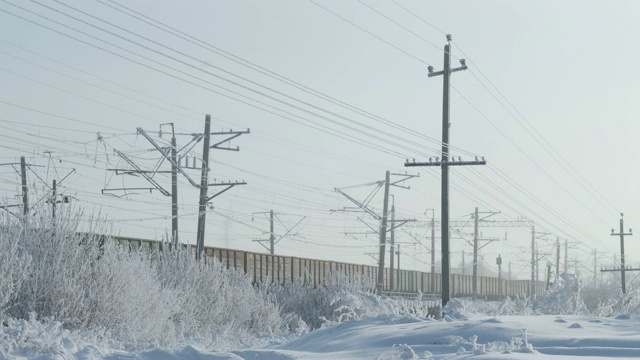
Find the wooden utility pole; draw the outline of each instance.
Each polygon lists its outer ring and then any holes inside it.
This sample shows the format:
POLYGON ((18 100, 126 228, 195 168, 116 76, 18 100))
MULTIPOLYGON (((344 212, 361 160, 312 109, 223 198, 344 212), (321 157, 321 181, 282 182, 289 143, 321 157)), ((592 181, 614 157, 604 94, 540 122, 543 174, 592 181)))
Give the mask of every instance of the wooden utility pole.
POLYGON ((442 160, 428 163, 406 162, 404 166, 440 166, 442 171, 441 186, 441 215, 443 225, 441 229, 442 273, 442 307, 450 300, 451 291, 450 286, 450 240, 449 217, 449 166, 456 165, 486 165, 485 160, 479 161, 459 161, 455 162, 453 156, 450 160, 449 144, 450 112, 450 104, 449 100, 450 90, 450 77, 453 72, 467 70, 466 62, 463 58, 460 61, 461 66, 456 68, 451 68, 451 34, 446 34, 447 43, 444 47, 444 65, 442 71, 434 72, 432 66, 427 67, 429 72, 428 77, 443 75, 442 139, 442 160))

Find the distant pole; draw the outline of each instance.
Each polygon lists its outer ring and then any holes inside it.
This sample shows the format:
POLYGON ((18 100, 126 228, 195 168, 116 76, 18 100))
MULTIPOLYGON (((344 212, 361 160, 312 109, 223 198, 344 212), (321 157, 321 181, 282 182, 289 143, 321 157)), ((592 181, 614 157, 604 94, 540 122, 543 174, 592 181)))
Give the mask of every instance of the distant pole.
POLYGON ((205 123, 203 147, 203 159, 201 175, 201 180, 199 202, 199 211, 197 233, 196 255, 196 259, 200 261, 201 254, 204 250, 205 223, 206 217, 206 208, 208 184, 209 162, 209 153, 210 133, 211 117, 207 114, 205 119, 205 123))
POLYGON ((564 273, 567 273, 568 271, 568 240, 565 239, 564 246, 564 273))
POLYGON ((532 226, 531 248, 531 278, 529 290, 529 294, 532 298, 535 292, 535 226, 532 226))
POLYGON ((432 293, 436 293, 435 280, 435 211, 432 211, 431 230, 431 287, 432 293))
POLYGON ((400 269, 400 244, 397 244, 397 271, 399 277, 400 269))
POLYGON ((25 157, 21 155, 21 160, 20 164, 21 168, 21 175, 23 199, 22 204, 23 202, 23 215, 27 215, 29 210, 28 199, 28 191, 26 173, 26 164, 25 157))
POLYGON ((551 263, 547 263, 547 272, 546 287, 547 292, 549 289, 550 284, 551 270, 551 263))
POLYGON ((474 229, 473 250, 472 285, 472 296, 474 299, 477 298, 477 276, 478 254, 478 226, 479 220, 478 207, 475 207, 474 218, 474 229))
POLYGON ((621 282, 622 290, 623 294, 626 294, 626 286, 625 273, 626 269, 625 264, 624 239, 625 235, 629 236, 633 236, 631 228, 628 233, 624 233, 624 226, 623 213, 621 213, 620 224, 620 232, 616 234, 612 228, 611 235, 620 237, 620 247, 621 253, 620 257, 621 275, 621 282))
POLYGON ((172 128, 171 151, 172 165, 171 179, 172 185, 172 236, 171 240, 175 250, 177 247, 179 242, 178 237, 178 187, 177 172, 178 174, 177 165, 177 149, 175 133, 173 127, 172 123, 172 128))
POLYGON ((274 230, 274 214, 273 210, 270 210, 270 234, 269 238, 270 246, 270 254, 274 254, 275 239, 274 230))
POLYGON ((538 247, 536 244, 536 288, 538 284, 538 281, 540 281, 540 254, 538 251, 538 247))
POLYGON ((499 254, 496 260, 496 264, 498 265, 498 293, 499 297, 502 297, 502 273, 501 269, 502 261, 501 255, 499 254))
POLYGON ((559 236, 557 237, 556 248, 556 275, 559 276, 560 270, 560 243, 559 236))
POLYGON ((509 262, 508 265, 508 280, 511 281, 512 279, 511 264, 511 262, 509 262))
MULTIPOLYGON (((391 219, 390 242, 390 247, 389 251, 390 257, 390 289, 391 291, 395 290, 394 275, 394 262, 395 240, 394 223, 395 217, 395 199, 393 195, 392 196, 391 219)), ((399 260, 398 262, 398 269, 399 267, 399 260)))
POLYGON ((593 273, 594 271, 593 280, 593 284, 596 285, 597 279, 597 249, 594 249, 594 256, 593 273))
POLYGON ((466 271, 465 258, 465 252, 463 249, 462 254, 462 267, 461 271, 462 275, 466 275, 466 271))
POLYGON ((377 278, 376 291, 378 295, 382 294, 384 283, 384 263, 385 255, 386 235, 387 229, 388 207, 389 188, 390 182, 390 171, 387 170, 385 175, 384 194, 383 215, 381 221, 379 248, 379 262, 377 278))
POLYGON ((53 225, 55 228, 56 213, 57 193, 57 181, 54 179, 52 182, 52 191, 53 195, 52 200, 52 217, 53 225))

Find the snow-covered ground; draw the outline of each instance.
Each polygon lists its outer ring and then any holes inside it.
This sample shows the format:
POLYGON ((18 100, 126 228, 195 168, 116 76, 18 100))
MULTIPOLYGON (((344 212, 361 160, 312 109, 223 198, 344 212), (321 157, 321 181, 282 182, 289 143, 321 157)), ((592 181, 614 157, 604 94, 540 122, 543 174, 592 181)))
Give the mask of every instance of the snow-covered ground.
POLYGON ((61 330, 53 324, 45 325, 36 322, 18 321, 2 327, 2 332, 0 357, 11 359, 35 358, 40 359, 229 359, 447 359, 477 358, 482 359, 530 359, 551 358, 555 359, 604 358, 640 358, 640 318, 627 316, 604 318, 576 315, 496 316, 477 315, 455 319, 447 318, 443 320, 423 319, 407 316, 392 315, 360 319, 319 329, 289 341, 282 339, 264 339, 270 343, 259 347, 223 351, 189 346, 177 350, 161 349, 139 352, 130 352, 110 349, 87 335, 72 334, 61 330))

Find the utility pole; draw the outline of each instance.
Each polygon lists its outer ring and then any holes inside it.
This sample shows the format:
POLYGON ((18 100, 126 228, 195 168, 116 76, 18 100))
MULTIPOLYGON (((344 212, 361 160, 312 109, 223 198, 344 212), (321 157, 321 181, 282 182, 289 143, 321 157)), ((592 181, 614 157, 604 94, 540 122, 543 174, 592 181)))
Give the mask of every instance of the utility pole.
POLYGON ((284 227, 284 223, 280 220, 279 215, 281 216, 285 214, 279 214, 271 210, 268 212, 256 212, 252 214, 252 222, 253 218, 256 214, 262 214, 266 215, 269 214, 268 221, 269 219, 269 238, 265 239, 252 240, 253 242, 257 242, 269 251, 270 255, 275 253, 275 246, 280 240, 288 235, 301 223, 307 218, 303 216, 295 225, 288 229, 285 227, 286 232, 277 239, 276 240, 275 227, 275 219, 277 219, 280 224, 284 227), (268 242, 268 246, 264 245, 264 242, 268 242))
POLYGON ((564 257, 564 273, 567 273, 568 271, 568 241, 569 240, 565 239, 564 248, 565 252, 564 257))
MULTIPOLYGON (((479 239, 479 235, 478 231, 479 223, 483 220, 493 215, 497 214, 497 212, 482 212, 490 214, 482 219, 479 218, 479 214, 478 207, 475 207, 475 211, 473 215, 474 220, 474 224, 473 255, 472 290, 472 295, 474 299, 476 298, 478 293, 477 289, 478 279, 477 281, 478 255, 478 251, 479 249, 478 244, 480 240, 487 240, 490 242, 496 239, 479 239)), ((483 247, 487 245, 486 243, 483 247)))
POLYGON ((551 263, 548 262, 547 265, 547 272, 546 287, 547 292, 549 289, 550 284, 551 270, 551 263))
POLYGON ((479 223, 478 207, 475 207, 474 218, 474 233, 473 246, 473 250, 472 287, 472 295, 473 299, 477 299, 477 273, 478 251, 478 221, 479 223))
POLYGON ((535 226, 532 226, 531 248, 531 279, 529 293, 530 297, 533 297, 535 293, 535 226))
POLYGON ((400 244, 397 244, 397 265, 398 275, 399 277, 400 265, 400 244))
POLYGON ((508 265, 508 272, 509 270, 508 280, 511 281, 512 279, 511 266, 511 262, 509 262, 508 265))
POLYGON ((462 275, 466 275, 466 271, 465 258, 465 252, 463 249, 462 254, 462 267, 461 271, 462 275))
POLYGON ((501 269, 502 261, 501 255, 499 254, 496 260, 496 264, 498 265, 498 292, 500 298, 502 295, 502 273, 501 269))
POLYGON ((179 243, 178 234, 178 188, 177 177, 178 169, 177 146, 176 138, 175 133, 174 124, 170 123, 172 129, 171 148, 172 167, 171 174, 172 189, 171 193, 172 197, 172 232, 171 239, 174 249, 177 249, 179 243))
POLYGON ((435 283, 435 212, 432 208, 431 230, 431 292, 434 293, 436 292, 435 283))
MULTIPOLYGON (((390 247, 389 251, 390 255, 390 290, 393 291, 395 290, 394 275, 394 262, 395 240, 395 230, 392 226, 390 233, 390 247)), ((393 225, 395 218, 395 198, 392 194, 391 221, 393 225)), ((399 251, 398 253, 398 269, 399 267, 399 251)))
POLYGON ((532 298, 536 292, 536 283, 538 280, 538 274, 539 270, 538 261, 538 257, 536 243, 536 239, 550 234, 546 233, 536 233, 535 226, 532 226, 531 251, 531 279, 529 291, 532 298))
POLYGON ((209 164, 210 125, 211 121, 210 114, 207 114, 205 120, 204 136, 203 147, 201 177, 198 218, 197 228, 196 259, 200 261, 201 254, 204 250, 204 238, 205 230, 206 210, 208 183, 208 174, 210 169, 209 164))
POLYGON ((538 246, 536 243, 536 285, 540 279, 540 261, 538 260, 540 255, 538 251, 538 246))
MULTIPOLYGON (((384 273, 385 251, 388 216, 388 207, 389 187, 394 186, 406 189, 410 189, 410 187, 398 184, 412 178, 420 175, 400 174, 393 174, 386 170, 384 181, 379 181, 362 185, 352 186, 351 187, 376 185, 376 187, 368 197, 365 202, 361 202, 350 196, 341 189, 335 188, 335 191, 341 194, 356 205, 358 209, 349 208, 345 208, 341 210, 330 210, 333 211, 363 211, 367 213, 375 219, 380 221, 380 227, 378 231, 379 239, 378 274, 377 273, 376 293, 381 296, 384 285, 384 273), (374 195, 383 185, 384 187, 383 212, 382 216, 373 211, 368 205, 374 195), (403 177, 401 179, 391 182, 391 175, 403 177)), ((407 219, 397 220, 393 219, 391 229, 399 227, 410 221, 415 221, 415 219, 407 219)), ((364 222, 362 219, 358 218, 360 221, 364 222)))
POLYGON ((274 228, 274 215, 273 210, 270 210, 270 234, 269 238, 270 246, 270 254, 274 254, 275 241, 274 228))
POLYGON ((595 287, 597 280, 597 249, 594 249, 594 255, 593 272, 594 272, 593 279, 593 284, 595 287))
POLYGON ((560 268, 560 243, 559 236, 557 236, 556 247, 556 275, 559 276, 560 268))
POLYGON ((626 286, 625 273, 626 269, 625 264, 624 239, 624 236, 632 236, 632 229, 629 229, 629 232, 627 233, 624 232, 624 224, 623 213, 621 213, 620 224, 620 233, 614 233, 614 229, 611 230, 611 236, 620 236, 620 248, 621 252, 620 259, 621 283, 622 289, 623 294, 626 294, 626 286))
POLYGON ((376 291, 378 295, 382 295, 383 288, 384 282, 384 266, 385 250, 386 236, 387 226, 388 206, 388 202, 390 179, 390 171, 387 170, 385 174, 384 195, 383 208, 383 212, 381 222, 380 234, 379 251, 379 258, 378 256, 379 263, 378 270, 376 287, 376 291))
POLYGON ((428 77, 443 75, 442 138, 442 156, 441 161, 426 163, 406 162, 404 166, 440 166, 442 171, 441 186, 441 215, 443 224, 442 229, 442 251, 442 307, 450 300, 450 250, 449 215, 449 166, 456 165, 486 165, 486 160, 478 161, 461 161, 455 162, 453 158, 449 160, 450 151, 449 153, 450 104, 449 100, 450 90, 450 77, 453 72, 461 71, 467 69, 466 63, 464 59, 460 60, 461 67, 451 68, 451 49, 450 45, 451 39, 451 34, 446 34, 447 43, 444 47, 444 65, 442 71, 434 72, 432 66, 428 66, 428 77))
POLYGON ((22 193, 23 201, 22 200, 23 208, 23 215, 26 217, 28 214, 29 209, 28 200, 28 191, 26 173, 26 164, 25 157, 21 156, 20 164, 21 168, 22 193))
POLYGON ((53 196, 52 207, 52 218, 54 226, 55 228, 56 210, 56 200, 57 192, 56 194, 57 186, 57 181, 54 179, 52 182, 52 192, 53 196))

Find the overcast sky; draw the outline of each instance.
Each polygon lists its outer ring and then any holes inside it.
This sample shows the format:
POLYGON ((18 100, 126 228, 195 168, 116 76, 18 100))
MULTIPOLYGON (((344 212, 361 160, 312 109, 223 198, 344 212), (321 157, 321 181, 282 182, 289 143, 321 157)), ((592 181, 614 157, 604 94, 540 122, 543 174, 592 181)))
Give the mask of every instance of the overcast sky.
MULTIPOLYGON (((161 157, 135 129, 141 127, 165 147, 170 127, 159 137, 159 124, 174 122, 180 146, 189 144, 195 133, 203 133, 205 113, 212 116, 212 131, 252 130, 228 144, 241 147, 239 152, 211 150, 211 179, 247 181, 214 199, 208 212, 206 245, 257 251, 264 251, 254 239, 267 238, 268 222, 263 211, 280 213, 274 231, 280 236, 304 217, 299 226, 276 245, 276 254, 375 264, 366 254, 378 252, 376 234, 347 236, 343 233, 364 233, 379 225, 366 214, 331 212, 352 204, 333 189, 383 180, 386 170, 421 175, 406 182, 412 189, 393 188, 397 218, 425 221, 434 209, 437 220, 440 216, 440 170, 436 168, 403 168, 404 159, 439 157, 442 122, 442 77, 427 78, 427 65, 442 69, 445 33, 452 34, 453 66, 466 57, 469 70, 452 74, 450 136, 453 155, 469 160, 484 155, 489 165, 451 169, 451 218, 467 221, 476 206, 483 212, 501 212, 490 220, 532 219, 537 231, 551 233, 539 243, 540 252, 554 252, 555 237, 571 242, 570 258, 579 260, 580 271, 586 274, 593 268, 593 248, 598 250, 599 265, 613 265, 614 252, 619 252, 619 239, 610 236, 611 228, 619 229, 619 212, 625 212, 625 229, 640 223, 639 159, 640 71, 637 66, 640 5, 637 1, 321 1, 137 1, 1 0, 0 5, 0 131, 3 163, 17 161, 24 154, 30 163, 45 166, 29 173, 29 182, 43 195, 45 184, 76 169, 63 183, 62 192, 75 197, 74 205, 104 214, 114 222, 114 234, 157 239, 170 230, 170 199, 159 192, 111 192, 119 197, 101 195, 102 188, 151 187, 143 178, 117 175, 107 169, 128 167, 113 150, 122 151, 144 169, 153 169, 161 157)), ((495 267, 495 256, 502 254, 504 264, 512 262, 514 276, 529 276, 531 228, 483 228, 483 238, 501 238, 480 250, 488 267, 495 267)), ((415 226, 396 231, 403 268, 429 269, 428 228, 415 226)), ((181 241, 195 243, 198 191, 182 175, 179 180, 181 241)), ((0 170, 0 194, 9 204, 19 201, 18 175, 9 166, 0 170)), ((457 234, 452 241, 452 264, 460 267, 463 251, 468 255, 473 249, 457 234)), ((638 263, 636 239, 632 237, 626 242, 627 262, 638 263)), ((363 202, 376 185, 343 190, 363 202)), ((370 198, 369 207, 382 212, 382 189, 370 198)), ((183 154, 201 159, 202 143, 183 154)), ((170 190, 168 174, 157 174, 158 182, 170 190)), ((469 241, 473 226, 457 229, 469 241)), ((197 180, 198 170, 186 170, 197 180)), ((165 161, 159 170, 171 169, 165 161)))

